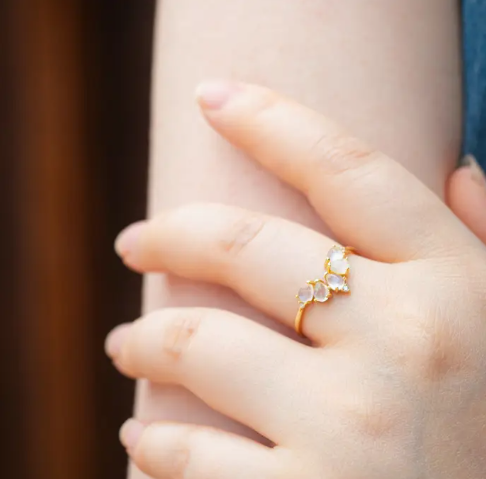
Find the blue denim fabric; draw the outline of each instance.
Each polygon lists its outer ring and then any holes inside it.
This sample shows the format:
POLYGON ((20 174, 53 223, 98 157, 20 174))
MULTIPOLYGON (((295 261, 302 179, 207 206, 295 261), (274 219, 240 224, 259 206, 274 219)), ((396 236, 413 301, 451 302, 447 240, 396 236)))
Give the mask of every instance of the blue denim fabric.
POLYGON ((465 123, 463 151, 474 155, 482 166, 486 169, 486 0, 463 0, 463 21, 465 84, 465 123))

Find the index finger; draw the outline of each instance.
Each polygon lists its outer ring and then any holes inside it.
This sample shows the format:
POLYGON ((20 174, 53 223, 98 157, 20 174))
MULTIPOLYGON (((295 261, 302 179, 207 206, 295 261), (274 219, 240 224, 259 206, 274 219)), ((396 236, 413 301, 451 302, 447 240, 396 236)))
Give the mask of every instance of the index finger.
POLYGON ((217 82, 202 85, 198 91, 199 102, 209 123, 223 136, 285 181, 303 192, 341 242, 357 247, 360 252, 373 259, 391 262, 447 254, 459 244, 458 236, 465 234, 465 229, 437 196, 401 165, 384 154, 369 147, 320 114, 265 88, 252 85, 217 82))

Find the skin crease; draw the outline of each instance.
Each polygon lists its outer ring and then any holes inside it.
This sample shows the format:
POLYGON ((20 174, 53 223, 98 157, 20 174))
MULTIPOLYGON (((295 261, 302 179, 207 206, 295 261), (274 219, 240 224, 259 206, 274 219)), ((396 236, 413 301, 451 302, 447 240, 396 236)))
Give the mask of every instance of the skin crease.
MULTIPOLYGON (((280 178, 304 193, 318 214, 337 232, 366 255, 352 259, 351 296, 331 298, 331 305, 315 306, 307 313, 303 331, 315 347, 304 345, 240 316, 222 310, 203 308, 164 308, 113 332, 107 342, 107 351, 125 375, 186 386, 210 406, 257 431, 276 445, 273 449, 217 430, 162 421, 147 426, 131 420, 122 429, 121 440, 139 467, 155 478, 219 479, 284 478, 428 479, 481 479, 486 467, 486 402, 486 343, 485 304, 486 248, 428 188, 394 160, 351 137, 329 120, 260 86, 217 84, 204 85, 199 92, 206 119, 218 132, 280 178), (328 201, 328 192, 337 196, 338 208, 328 201), (320 146, 307 155, 317 136, 320 146), (348 218, 348 223, 341 222, 338 211, 348 218), (342 188, 343 181, 352 186, 349 191, 342 188), (396 249, 386 249, 390 238, 396 249), (364 217, 367 227, 359 227, 364 217)), ((229 206, 201 203, 169 210, 153 220, 130 227, 118 238, 116 248, 127 265, 139 271, 166 271, 186 278, 214 282, 232 288, 251 304, 291 328, 296 308, 291 294, 333 243, 332 239, 295 223, 229 206), (260 268, 263 259, 282 281, 276 286, 273 276, 260 268), (248 225, 259 225, 254 235, 247 235, 248 225), (283 294, 278 303, 272 300, 277 292, 283 294)), ((470 165, 470 181, 478 179, 470 165)))
MULTIPOLYGON (((450 0, 391 2, 384 0, 347 3, 328 0, 285 2, 278 0, 214 0, 203 2, 192 0, 163 0, 158 7, 156 26, 150 185, 150 217, 164 209, 195 201, 218 201, 267 212, 298 221, 319 231, 326 229, 301 195, 281 183, 217 137, 201 120, 193 100, 193 92, 197 83, 207 77, 230 77, 262 83, 277 89, 340 122, 355 134, 399 160, 441 195, 447 175, 452 171, 460 152, 461 96, 458 3, 450 0)), ((166 306, 190 305, 221 307, 264 322, 268 320, 225 289, 151 274, 147 279, 144 292, 144 312, 166 306)), ((190 395, 178 389, 141 382, 138 387, 136 416, 146 421, 165 419, 203 423, 247 433, 238 425, 214 413, 190 395)), ((133 468, 130 478, 144 477, 133 468)))

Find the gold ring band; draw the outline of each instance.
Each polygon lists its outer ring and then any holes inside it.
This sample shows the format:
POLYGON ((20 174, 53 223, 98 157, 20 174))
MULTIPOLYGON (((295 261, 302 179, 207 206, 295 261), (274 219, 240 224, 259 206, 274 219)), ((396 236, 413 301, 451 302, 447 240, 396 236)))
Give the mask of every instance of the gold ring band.
POLYGON ((305 287, 301 288, 296 296, 299 306, 294 325, 296 331, 300 336, 304 336, 303 331, 303 323, 305 310, 308 305, 312 303, 323 303, 332 298, 333 294, 340 293, 348 294, 350 291, 348 283, 349 267, 348 255, 355 253, 355 249, 351 247, 344 247, 335 245, 329 251, 324 264, 324 272, 322 278, 308 281, 305 287))

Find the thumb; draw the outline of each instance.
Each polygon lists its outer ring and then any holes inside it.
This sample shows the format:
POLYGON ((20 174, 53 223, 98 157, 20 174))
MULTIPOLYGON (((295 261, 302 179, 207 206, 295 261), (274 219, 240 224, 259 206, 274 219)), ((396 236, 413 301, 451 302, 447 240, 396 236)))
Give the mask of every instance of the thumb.
POLYGON ((467 155, 463 160, 463 165, 452 174, 448 181, 446 195, 447 202, 452 210, 469 228, 474 233, 486 244, 486 176, 482 169, 472 155, 467 155))

